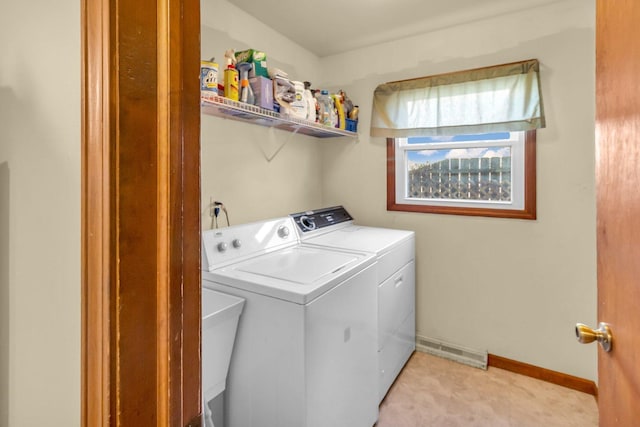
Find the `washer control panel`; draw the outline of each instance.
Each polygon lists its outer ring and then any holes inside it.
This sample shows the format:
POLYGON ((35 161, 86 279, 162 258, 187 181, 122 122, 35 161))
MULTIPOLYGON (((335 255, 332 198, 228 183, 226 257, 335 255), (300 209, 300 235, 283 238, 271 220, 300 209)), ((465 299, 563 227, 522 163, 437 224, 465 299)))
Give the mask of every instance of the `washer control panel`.
POLYGON ((353 219, 349 214, 344 207, 340 206, 302 212, 293 214, 290 215, 298 228, 302 233, 306 233, 335 225, 343 222, 350 221, 353 219))
POLYGON ((292 218, 287 217, 269 220, 203 231, 202 235, 203 255, 202 264, 204 271, 210 271, 221 266, 262 253, 290 245, 295 245, 298 241, 298 236, 295 231, 292 218))

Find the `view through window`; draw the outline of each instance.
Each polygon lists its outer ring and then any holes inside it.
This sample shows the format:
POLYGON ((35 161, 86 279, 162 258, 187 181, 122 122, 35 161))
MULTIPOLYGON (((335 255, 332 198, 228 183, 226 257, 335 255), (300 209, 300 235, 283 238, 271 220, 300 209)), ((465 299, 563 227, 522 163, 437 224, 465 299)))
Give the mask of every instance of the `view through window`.
POLYGON ((388 185, 393 187, 393 200, 389 200, 391 210, 421 211, 426 212, 528 218, 532 215, 526 211, 527 180, 535 180, 535 147, 526 147, 534 144, 535 131, 521 131, 463 135, 418 137, 391 139, 394 167, 393 176, 389 177, 388 185), (533 163, 529 159, 529 171, 527 171, 527 154, 533 155, 533 163))

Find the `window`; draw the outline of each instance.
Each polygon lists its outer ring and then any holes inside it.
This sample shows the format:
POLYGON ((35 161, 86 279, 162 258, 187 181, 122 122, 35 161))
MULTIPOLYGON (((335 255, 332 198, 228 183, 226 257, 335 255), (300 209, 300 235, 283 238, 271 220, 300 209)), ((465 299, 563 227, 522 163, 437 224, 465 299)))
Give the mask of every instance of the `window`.
POLYGON ((388 210, 531 219, 535 219, 535 131, 519 131, 469 135, 458 135, 450 137, 418 137, 388 139, 389 163, 387 182, 388 194, 388 210))
POLYGON ((539 63, 536 59, 525 61, 382 84, 375 89, 371 122, 371 137, 387 137, 388 151, 387 184, 388 210, 532 219, 536 219, 536 130, 545 126, 545 121, 539 79, 539 63))

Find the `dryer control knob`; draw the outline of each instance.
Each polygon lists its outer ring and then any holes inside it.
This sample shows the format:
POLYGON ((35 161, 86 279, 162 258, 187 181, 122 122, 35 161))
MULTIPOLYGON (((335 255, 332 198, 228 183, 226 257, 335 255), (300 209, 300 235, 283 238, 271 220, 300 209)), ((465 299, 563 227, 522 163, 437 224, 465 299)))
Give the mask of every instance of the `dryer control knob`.
POLYGON ((314 219, 305 215, 304 215, 300 217, 300 223, 304 229, 304 231, 311 231, 315 229, 316 225, 314 219))
POLYGON ((226 251, 228 247, 227 243, 223 242, 222 242, 217 245, 218 252, 224 252, 226 251))
POLYGON ((232 242, 232 246, 237 249, 239 249, 242 245, 242 243, 240 239, 234 239, 232 242))
POLYGON ((279 227, 277 232, 279 237, 284 239, 288 237, 290 233, 289 228, 285 226, 280 226, 282 227, 279 227))

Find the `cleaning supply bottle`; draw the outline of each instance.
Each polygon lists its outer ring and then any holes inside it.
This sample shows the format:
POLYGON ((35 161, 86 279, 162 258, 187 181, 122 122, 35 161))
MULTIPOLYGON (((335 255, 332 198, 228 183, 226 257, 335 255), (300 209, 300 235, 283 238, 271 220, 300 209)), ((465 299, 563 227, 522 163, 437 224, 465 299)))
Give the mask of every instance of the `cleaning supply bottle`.
POLYGON ((335 127, 334 118, 334 112, 333 99, 329 95, 328 90, 322 90, 320 95, 318 96, 319 112, 319 121, 322 125, 331 127, 335 127))
POLYGON ((240 100, 239 99, 239 92, 238 83, 239 81, 238 76, 238 72, 233 64, 228 64, 224 72, 224 96, 229 99, 236 101, 240 100))
POLYGON ((358 105, 355 105, 349 114, 349 119, 357 121, 358 119, 359 109, 358 105))
POLYGON ((248 79, 242 79, 241 82, 241 95, 240 100, 241 102, 253 105, 255 104, 255 97, 252 90, 248 79))
POLYGON ((345 116, 343 107, 342 96, 339 94, 333 94, 332 96, 336 110, 337 114, 337 122, 334 126, 340 129, 345 129, 346 127, 345 116))
POLYGON ((351 119, 350 114, 354 107, 353 103, 344 90, 340 90, 339 93, 340 94, 342 98, 342 102, 345 118, 346 119, 351 119))
POLYGON ((307 108, 308 110, 308 105, 304 95, 304 84, 299 81, 291 81, 294 87, 295 93, 295 97, 293 101, 290 105, 291 107, 291 112, 292 116, 299 119, 306 120, 308 115, 307 108))
POLYGON ((311 83, 305 80, 304 85, 304 97, 307 104, 307 115, 306 120, 312 122, 317 122, 317 100, 313 95, 311 91, 311 83))
POLYGON ((253 67, 252 63, 245 62, 241 62, 236 64, 236 68, 239 72, 240 86, 240 91, 239 100, 244 103, 254 104, 255 99, 252 88, 249 83, 248 76, 250 71, 253 67))

